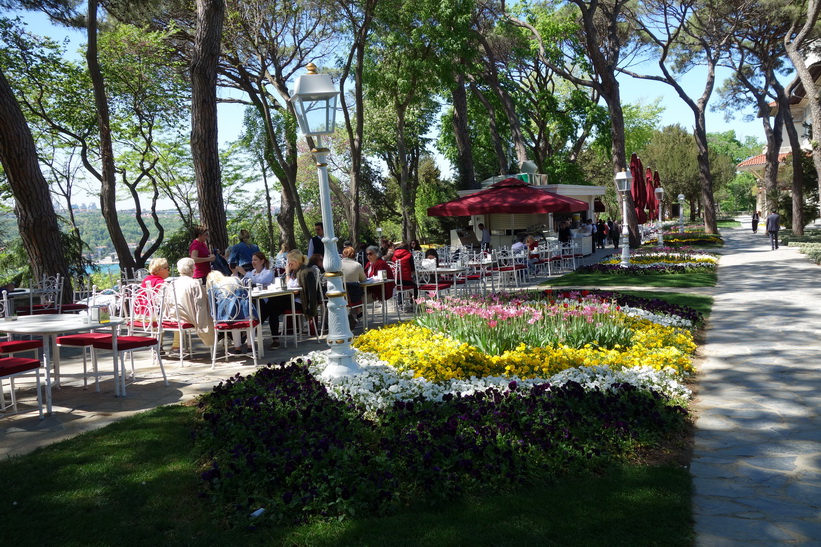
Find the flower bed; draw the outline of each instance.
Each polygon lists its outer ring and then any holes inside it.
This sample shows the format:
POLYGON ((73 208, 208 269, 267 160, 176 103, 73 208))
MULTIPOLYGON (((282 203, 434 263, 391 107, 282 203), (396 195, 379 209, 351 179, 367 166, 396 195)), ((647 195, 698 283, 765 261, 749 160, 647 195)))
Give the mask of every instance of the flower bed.
MULTIPOLYGON (((640 248, 631 252, 630 259, 631 265, 639 268, 658 267, 665 268, 671 266, 682 266, 686 269, 705 270, 715 271, 719 257, 715 254, 696 251, 690 248, 675 248, 669 247, 655 248, 640 248)), ((602 261, 601 264, 620 264, 620 257, 612 255, 607 259, 602 261)))
POLYGON ((411 501, 452 498, 466 491, 494 491, 567 473, 602 472, 611 461, 620 460, 683 430, 687 422, 686 401, 690 393, 679 381, 690 370, 689 355, 695 349, 688 329, 700 321, 699 315, 635 297, 628 303, 612 292, 544 292, 525 295, 499 295, 483 300, 427 305, 426 317, 462 324, 462 335, 481 329, 501 332, 494 343, 487 332, 478 336, 497 352, 489 355, 464 342, 419 325, 405 324, 370 332, 356 339, 361 348, 381 341, 380 355, 359 353, 360 374, 320 381, 328 352, 317 352, 279 367, 268 366, 247 377, 235 376, 201 399, 202 426, 196 435, 207 493, 223 514, 239 523, 260 507, 266 510, 255 522, 300 522, 314 517, 335 519, 358 514, 383 514, 411 501), (576 325, 542 347, 527 346, 540 339, 538 331, 517 337, 517 329, 537 330, 561 323, 576 325), (611 335, 609 341, 586 339, 611 335), (465 313, 465 306, 476 308, 474 314, 465 313))
POLYGON ((619 255, 612 255, 599 263, 581 267, 575 270, 580 273, 599 273, 641 275, 651 275, 675 273, 695 273, 714 272, 718 262, 718 256, 712 253, 707 253, 686 247, 678 248, 672 247, 656 248, 646 247, 630 251, 630 265, 626 268, 621 267, 619 255))
POLYGON ((522 378, 547 378, 566 369, 583 366, 609 366, 616 369, 647 366, 658 370, 673 369, 682 376, 692 372, 691 354, 696 348, 689 330, 653 322, 650 313, 643 318, 632 316, 598 296, 590 294, 557 300, 541 297, 545 293, 534 293, 529 297, 510 296, 494 300, 447 298, 441 301, 421 300, 422 313, 416 323, 397 324, 369 331, 356 339, 356 347, 362 351, 377 353, 381 359, 400 370, 412 370, 419 376, 435 381, 491 376, 516 376, 522 378))
MULTIPOLYGON (((668 234, 665 232, 664 239, 665 244, 669 246, 723 246, 723 240, 719 235, 713 234, 706 234, 703 232, 688 232, 682 233, 672 232, 668 234)), ((646 243, 649 245, 653 244, 653 241, 646 243)))

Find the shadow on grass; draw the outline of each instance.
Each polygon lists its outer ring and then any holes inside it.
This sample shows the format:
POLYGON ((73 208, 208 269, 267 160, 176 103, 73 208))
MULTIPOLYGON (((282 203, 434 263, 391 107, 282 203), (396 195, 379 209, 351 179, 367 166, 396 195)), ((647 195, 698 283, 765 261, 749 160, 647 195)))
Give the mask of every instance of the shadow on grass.
POLYGON ((442 545, 692 545, 693 538, 690 510, 690 479, 687 470, 670 467, 623 466, 612 469, 606 477, 565 478, 554 484, 536 486, 514 493, 472 499, 430 507, 410 508, 397 515, 380 519, 360 519, 318 527, 294 529, 282 538, 285 545, 391 545, 395 546, 442 545))
POLYGON ((587 273, 577 273, 573 272, 557 278, 544 281, 541 285, 548 286, 555 286, 604 287, 632 287, 688 288, 716 286, 717 276, 714 272, 708 273, 683 273, 646 275, 587 273))
POLYGON ((255 525, 253 518, 230 529, 207 498, 200 497, 198 462, 193 455, 191 433, 197 423, 194 408, 174 405, 155 409, 102 428, 0 463, 0 480, 4 493, 0 511, 5 540, 18 546, 56 544, 66 546, 126 544, 133 545, 584 545, 597 544, 620 545, 690 545, 693 537, 690 502, 691 490, 688 470, 675 467, 615 466, 604 476, 565 477, 554 483, 519 489, 506 494, 468 497, 458 501, 406 508, 392 516, 376 519, 363 514, 341 522, 316 522, 299 526, 255 525))

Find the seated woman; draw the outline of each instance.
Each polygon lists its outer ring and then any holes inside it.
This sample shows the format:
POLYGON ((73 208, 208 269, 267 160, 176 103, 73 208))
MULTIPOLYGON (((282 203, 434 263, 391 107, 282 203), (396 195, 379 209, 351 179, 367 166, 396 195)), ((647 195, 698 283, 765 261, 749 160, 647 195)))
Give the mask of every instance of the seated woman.
POLYGON ((237 273, 246 284, 251 284, 255 286, 270 285, 273 281, 273 274, 269 267, 266 255, 262 251, 254 253, 251 260, 252 270, 246 270, 241 265, 232 269, 232 272, 237 273))
MULTIPOLYGON (((170 269, 166 258, 158 257, 151 260, 149 267, 149 275, 144 278, 141 284, 141 288, 157 289, 156 293, 159 293, 159 288, 170 274, 170 269)), ((140 316, 144 316, 150 311, 149 304, 151 291, 137 291, 133 305, 133 309, 134 313, 140 316)))
POLYGON ((395 279, 398 287, 400 285, 406 289, 413 288, 414 299, 419 295, 414 277, 415 267, 412 254, 402 241, 395 243, 395 249, 393 253, 393 260, 397 265, 398 274, 395 279))
MULTIPOLYGON (((379 272, 385 271, 385 278, 391 280, 385 284, 385 298, 389 299, 392 297, 395 284, 392 280, 394 279, 393 271, 387 263, 380 257, 379 250, 376 246, 371 246, 366 249, 367 262, 364 267, 365 276, 370 279, 374 279, 379 277, 379 272)), ((368 300, 379 300, 383 297, 381 287, 367 287, 368 300)))
MULTIPOLYGON (((206 295, 203 285, 199 280, 192 277, 194 270, 194 260, 189 257, 184 257, 177 262, 177 269, 180 276, 172 282, 173 291, 167 291, 165 297, 166 317, 174 318, 178 316, 181 322, 194 324, 199 339, 207 346, 211 347, 214 337, 214 329, 208 306, 206 295)), ((175 331, 175 336, 172 351, 179 351, 179 331, 175 331)))
MULTIPOLYGON (((307 260, 300 250, 293 250, 288 253, 286 269, 286 286, 290 289, 300 289, 294 301, 295 312, 300 312, 311 320, 316 316, 318 303, 317 280, 313 270, 307 266, 307 260)), ((272 338, 271 350, 279 348, 279 317, 286 312, 291 311, 291 298, 281 297, 268 298, 268 303, 263 309, 261 321, 268 317, 271 330, 272 338)))
POLYGON ((324 268, 323 263, 324 258, 322 254, 315 253, 308 258, 307 265, 315 269, 315 275, 317 272, 321 274, 325 272, 324 268))
POLYGON ((284 271, 287 261, 287 254, 291 251, 290 247, 286 242, 281 245, 280 251, 275 257, 273 266, 276 268, 280 268, 284 271))
MULTIPOLYGON (((367 279, 362 265, 355 260, 355 249, 351 246, 347 246, 342 250, 341 268, 347 291, 349 304, 357 304, 362 303, 364 291, 360 284, 367 279)), ((358 315, 349 314, 352 329, 355 326, 358 315)))
POLYGON ((433 248, 429 248, 425 253, 424 258, 422 261, 422 268, 427 269, 436 269, 439 265, 439 261, 438 252, 433 248))
POLYGON ((170 268, 167 259, 163 257, 158 257, 152 259, 149 265, 149 275, 144 278, 141 284, 141 287, 151 287, 155 288, 162 284, 170 274, 170 268))

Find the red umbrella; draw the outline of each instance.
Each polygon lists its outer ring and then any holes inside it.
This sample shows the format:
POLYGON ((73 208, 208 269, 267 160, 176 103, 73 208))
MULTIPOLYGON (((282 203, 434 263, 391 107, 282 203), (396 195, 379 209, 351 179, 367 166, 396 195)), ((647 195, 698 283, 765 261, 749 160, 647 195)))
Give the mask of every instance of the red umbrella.
POLYGON ((646 192, 645 183, 642 175, 644 171, 642 163, 639 157, 635 153, 631 155, 630 168, 633 175, 633 179, 631 187, 631 193, 633 200, 639 225, 645 223, 647 219, 644 210, 646 206, 646 192))
MULTIPOLYGON (((654 171, 653 180, 653 186, 654 190, 661 187, 660 180, 660 176, 658 170, 654 171)), ((657 209, 658 207, 658 202, 657 204, 657 209)))
POLYGON ((585 211, 590 208, 586 202, 547 191, 535 188, 525 182, 515 178, 507 178, 495 184, 484 190, 441 204, 428 208, 428 216, 464 216, 499 213, 516 214, 543 213, 568 213, 585 211))
POLYGON ((657 214, 658 202, 655 195, 653 184, 653 177, 651 168, 647 168, 645 175, 645 185, 647 198, 646 202, 646 206, 648 213, 649 220, 655 220, 657 214))

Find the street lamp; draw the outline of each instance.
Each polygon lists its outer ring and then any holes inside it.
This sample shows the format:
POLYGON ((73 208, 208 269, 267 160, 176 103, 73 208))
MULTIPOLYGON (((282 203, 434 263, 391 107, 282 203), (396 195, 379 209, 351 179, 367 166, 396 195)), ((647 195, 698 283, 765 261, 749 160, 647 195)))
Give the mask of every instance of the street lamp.
POLYGON ((664 194, 664 189, 660 187, 654 189, 656 199, 658 203, 658 225, 657 229, 658 233, 658 247, 663 247, 664 243, 663 238, 662 208, 662 202, 664 194))
POLYGON ((326 293, 328 300, 328 335, 326 341, 330 348, 329 363, 323 374, 328 377, 346 376, 360 371, 351 344, 353 336, 349 325, 345 284, 333 226, 330 192, 326 159, 329 149, 322 147, 321 136, 334 133, 336 104, 338 93, 329 75, 316 73, 317 67, 310 62, 307 66, 308 74, 297 78, 291 100, 293 104, 300 130, 306 136, 314 137, 316 146, 311 152, 316 162, 318 174, 321 214, 323 222, 325 250, 323 264, 328 287, 326 293))
POLYGON ((621 267, 625 268, 629 267, 630 261, 629 252, 629 230, 627 224, 627 193, 630 189, 630 185, 633 179, 632 175, 629 169, 615 174, 615 180, 618 191, 621 193, 623 207, 622 230, 621 234, 622 238, 621 244, 622 246, 621 267))
POLYGON ((678 195, 679 209, 679 233, 684 233, 683 220, 683 209, 685 197, 683 193, 678 195))

